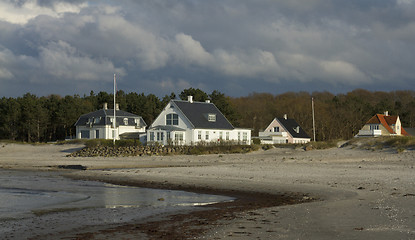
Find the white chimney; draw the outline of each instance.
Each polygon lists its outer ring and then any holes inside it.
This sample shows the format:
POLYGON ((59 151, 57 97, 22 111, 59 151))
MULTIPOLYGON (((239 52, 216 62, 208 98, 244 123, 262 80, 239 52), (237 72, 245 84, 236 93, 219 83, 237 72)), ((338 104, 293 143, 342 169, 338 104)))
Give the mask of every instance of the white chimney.
POLYGON ((208 99, 204 101, 207 103, 210 103, 210 100, 208 99))
POLYGON ((188 102, 193 103, 193 96, 188 96, 188 102))
POLYGON ((115 110, 119 110, 119 105, 120 104, 116 103, 115 108, 115 110))
POLYGON ((287 120, 287 114, 284 114, 284 119, 287 120))
POLYGON ((388 116, 388 111, 385 111, 384 114, 386 116, 388 116))
POLYGON ((108 104, 106 103, 103 104, 103 109, 106 110, 108 109, 108 104))

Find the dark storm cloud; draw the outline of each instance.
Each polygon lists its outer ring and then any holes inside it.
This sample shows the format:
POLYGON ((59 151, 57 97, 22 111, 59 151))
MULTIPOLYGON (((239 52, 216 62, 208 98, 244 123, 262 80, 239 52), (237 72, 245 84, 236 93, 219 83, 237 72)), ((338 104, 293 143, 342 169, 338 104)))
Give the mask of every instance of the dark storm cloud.
POLYGON ((11 96, 20 95, 28 91, 43 95, 52 93, 65 94, 111 91, 112 74, 117 73, 119 88, 128 91, 151 92, 160 95, 190 87, 198 87, 208 92, 217 89, 230 95, 244 95, 254 91, 267 91, 274 92, 308 90, 348 91, 354 88, 366 88, 370 90, 387 90, 413 88, 415 72, 413 67, 415 31, 415 4, 413 0, 373 0, 361 1, 307 0, 211 1, 170 0, 116 1, 73 1, 28 0, 24 1, 7 1, 0 4, 0 82, 2 86, 0 95, 11 96))

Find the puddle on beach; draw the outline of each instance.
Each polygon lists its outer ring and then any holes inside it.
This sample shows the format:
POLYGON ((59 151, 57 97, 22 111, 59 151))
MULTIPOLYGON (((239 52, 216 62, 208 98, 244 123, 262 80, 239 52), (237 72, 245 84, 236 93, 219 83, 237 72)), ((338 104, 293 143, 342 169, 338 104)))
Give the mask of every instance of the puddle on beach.
POLYGON ((162 190, 113 185, 99 182, 74 180, 62 177, 53 172, 5 171, 7 170, 0 170, 0 221, 28 218, 38 215, 56 212, 61 212, 86 209, 106 209, 129 208, 147 209, 166 208, 174 208, 186 206, 196 206, 205 205, 213 203, 232 200, 231 198, 222 196, 199 194, 181 191, 162 190))

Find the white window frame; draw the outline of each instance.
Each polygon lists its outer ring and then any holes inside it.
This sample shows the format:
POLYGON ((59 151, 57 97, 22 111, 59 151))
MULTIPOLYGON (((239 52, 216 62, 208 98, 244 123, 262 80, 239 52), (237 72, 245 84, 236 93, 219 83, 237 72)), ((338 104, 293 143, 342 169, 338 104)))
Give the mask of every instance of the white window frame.
POLYGON ((216 122, 216 114, 208 114, 208 121, 211 122, 216 122))

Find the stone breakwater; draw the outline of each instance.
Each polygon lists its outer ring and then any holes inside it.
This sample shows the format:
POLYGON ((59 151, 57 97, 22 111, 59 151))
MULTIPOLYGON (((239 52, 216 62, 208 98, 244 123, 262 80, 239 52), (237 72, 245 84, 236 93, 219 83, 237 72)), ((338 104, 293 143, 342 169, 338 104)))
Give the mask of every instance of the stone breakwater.
POLYGON ((139 156, 148 155, 146 156, 161 155, 190 155, 213 154, 247 153, 252 151, 257 150, 257 147, 250 145, 235 145, 201 146, 115 146, 117 147, 109 146, 104 146, 100 145, 98 146, 90 147, 86 147, 80 150, 67 155, 67 157, 118 157, 139 156))
POLYGON ((67 157, 117 157, 138 156, 149 155, 147 156, 158 155, 163 155, 186 154, 191 154, 191 151, 196 147, 190 146, 137 146, 119 147, 99 146, 94 147, 86 147, 80 150, 67 155, 67 157))

